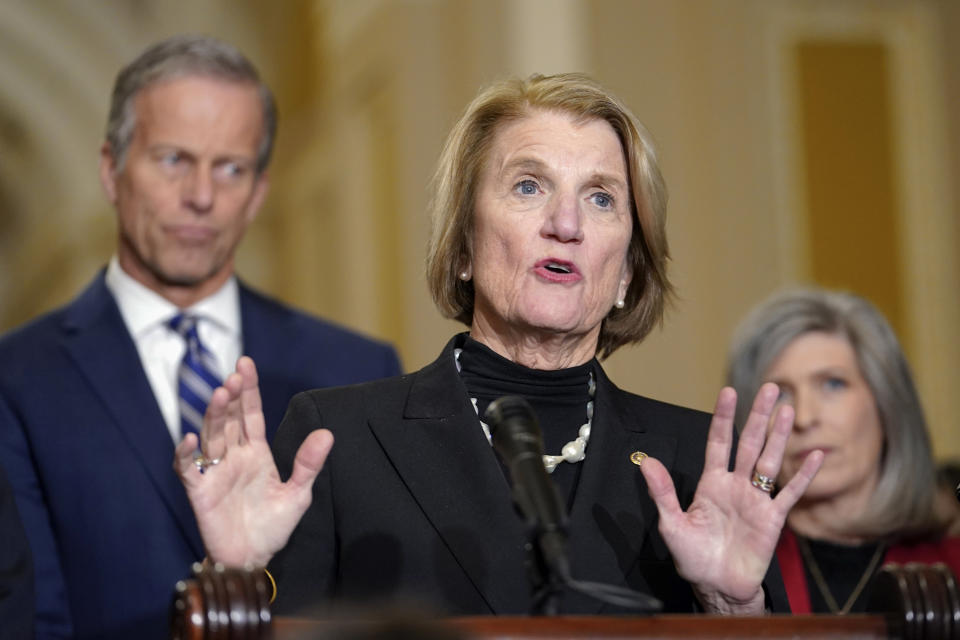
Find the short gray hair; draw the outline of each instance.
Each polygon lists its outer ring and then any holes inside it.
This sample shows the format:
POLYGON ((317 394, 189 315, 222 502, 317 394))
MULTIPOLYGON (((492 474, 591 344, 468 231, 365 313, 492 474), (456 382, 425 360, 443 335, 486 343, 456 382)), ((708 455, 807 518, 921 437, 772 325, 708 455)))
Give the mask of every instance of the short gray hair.
POLYGON ((852 347, 860 370, 874 398, 884 436, 884 444, 878 484, 855 533, 874 536, 907 536, 931 532, 939 528, 940 522, 934 512, 935 474, 930 442, 922 409, 909 366, 893 331, 881 313, 869 302, 853 294, 817 289, 799 289, 779 293, 764 301, 747 316, 736 331, 729 354, 727 381, 738 393, 736 424, 742 428, 755 395, 772 363, 790 343, 805 333, 821 332, 844 337, 852 347))
POLYGON ((256 160, 256 173, 262 173, 269 164, 277 127, 277 112, 272 92, 261 80, 255 67, 245 55, 232 45, 207 36, 193 35, 177 35, 151 45, 119 72, 114 83, 106 132, 106 138, 118 168, 122 167, 136 124, 134 100, 138 93, 154 83, 185 76, 200 76, 238 83, 247 83, 256 87, 260 97, 263 115, 263 130, 256 160))

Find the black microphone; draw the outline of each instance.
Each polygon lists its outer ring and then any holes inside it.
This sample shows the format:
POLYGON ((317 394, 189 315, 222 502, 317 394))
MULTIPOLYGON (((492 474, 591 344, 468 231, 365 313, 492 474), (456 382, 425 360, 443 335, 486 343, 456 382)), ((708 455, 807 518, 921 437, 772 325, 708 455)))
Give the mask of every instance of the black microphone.
POLYGON ((483 415, 489 426, 494 449, 508 467, 513 487, 514 500, 527 523, 533 529, 545 564, 562 580, 569 579, 570 573, 566 550, 567 515, 559 494, 543 464, 544 448, 542 434, 537 420, 528 402, 518 396, 505 396, 491 402, 483 415))
POLYGON ((559 494, 543 464, 543 438, 538 422, 529 404, 522 397, 506 396, 493 401, 484 413, 484 420, 489 426, 494 449, 509 469, 513 488, 513 497, 528 526, 532 544, 527 548, 536 553, 533 565, 528 567, 534 590, 533 612, 551 614, 557 613, 559 591, 562 586, 619 607, 648 612, 659 611, 663 606, 659 600, 649 595, 613 585, 577 580, 572 577, 566 550, 567 526, 567 514, 559 494))

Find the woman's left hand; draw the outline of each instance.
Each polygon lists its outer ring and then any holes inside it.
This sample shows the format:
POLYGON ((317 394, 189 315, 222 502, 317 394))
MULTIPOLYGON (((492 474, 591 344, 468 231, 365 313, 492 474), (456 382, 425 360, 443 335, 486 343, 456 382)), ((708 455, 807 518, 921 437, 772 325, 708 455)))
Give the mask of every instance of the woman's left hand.
POLYGON ((659 513, 659 530, 672 554, 678 573, 691 584, 705 609, 710 613, 745 615, 762 613, 765 609, 762 584, 788 513, 807 488, 821 464, 824 454, 818 450, 809 454, 799 470, 774 497, 751 483, 755 472, 773 479, 779 474, 786 443, 792 428, 794 413, 790 406, 782 406, 777 413, 768 437, 767 431, 779 392, 776 384, 768 383, 759 390, 740 438, 733 471, 728 470, 733 434, 736 393, 732 388, 721 389, 709 430, 704 468, 692 502, 686 511, 682 511, 669 471, 658 461, 651 458, 644 460, 641 469, 659 513))

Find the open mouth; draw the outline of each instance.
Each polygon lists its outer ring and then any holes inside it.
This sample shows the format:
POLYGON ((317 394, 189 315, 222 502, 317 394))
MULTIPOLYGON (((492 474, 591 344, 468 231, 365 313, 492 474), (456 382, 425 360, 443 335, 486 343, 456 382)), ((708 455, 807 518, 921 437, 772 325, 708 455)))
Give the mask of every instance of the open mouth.
POLYGON ((548 262, 543 266, 548 270, 554 273, 563 274, 571 274, 572 270, 567 266, 554 262, 548 262))
POLYGON ((544 258, 536 263, 534 267, 541 277, 551 282, 571 283, 581 280, 581 275, 575 263, 567 260, 550 258, 544 258))

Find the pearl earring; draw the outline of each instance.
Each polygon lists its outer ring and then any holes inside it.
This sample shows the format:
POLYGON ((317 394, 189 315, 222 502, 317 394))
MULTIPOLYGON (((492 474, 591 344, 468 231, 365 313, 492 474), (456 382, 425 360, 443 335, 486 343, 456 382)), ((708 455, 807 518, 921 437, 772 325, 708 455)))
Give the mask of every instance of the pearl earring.
POLYGON ((462 281, 469 281, 470 277, 470 275, 468 271, 465 270, 460 272, 459 276, 462 281))
MULTIPOLYGON (((625 302, 624 295, 625 294, 621 293, 621 297, 616 301, 614 306, 618 309, 623 309, 625 306, 625 302)), ((626 288, 627 288, 627 284, 625 280, 621 280, 619 292, 625 292, 626 288)))

